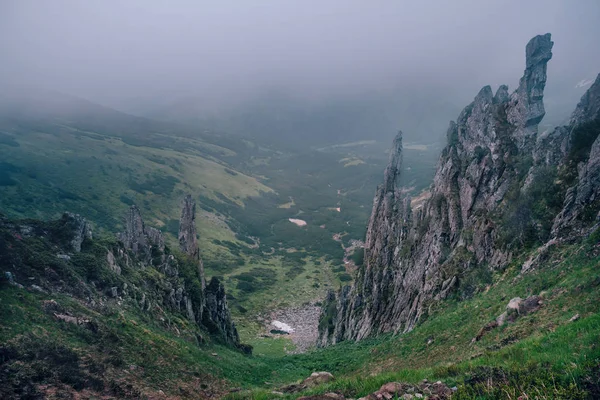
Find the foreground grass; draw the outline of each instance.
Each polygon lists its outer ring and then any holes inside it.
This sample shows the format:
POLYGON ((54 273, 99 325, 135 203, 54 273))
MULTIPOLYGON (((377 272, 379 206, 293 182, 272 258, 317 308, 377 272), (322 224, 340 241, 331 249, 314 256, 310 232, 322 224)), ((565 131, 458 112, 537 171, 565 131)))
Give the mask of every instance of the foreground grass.
MULTIPOLYGON (((33 346, 70 349, 78 358, 84 381, 102 380, 117 392, 130 385, 140 389, 140 396, 148 396, 161 390, 168 394, 182 397, 223 396, 233 388, 239 389, 229 397, 263 399, 282 396, 271 393, 284 385, 304 378, 314 371, 329 371, 337 377, 335 381, 302 394, 315 394, 333 391, 352 397, 369 394, 388 381, 418 382, 423 379, 439 380, 458 387, 455 398, 516 398, 524 393, 533 398, 587 398, 599 387, 600 345, 600 276, 598 246, 583 245, 556 250, 550 262, 541 270, 521 276, 516 264, 497 276, 495 284, 466 301, 451 300, 432 311, 427 319, 410 333, 396 336, 390 334, 357 342, 349 342, 299 355, 282 355, 281 348, 285 343, 272 342, 272 350, 261 349, 253 356, 246 356, 208 339, 207 343, 199 344, 193 335, 177 334, 154 316, 137 312, 135 308, 108 303, 101 313, 88 308, 73 298, 57 294, 49 295, 6 286, 0 287, 0 342, 4 348, 24 350, 33 346), (511 297, 524 297, 540 293, 545 303, 539 311, 490 332, 479 342, 471 342, 481 327, 501 313, 511 297), (54 299, 75 314, 85 315, 98 323, 96 332, 59 321, 42 310, 43 300, 54 299), (580 314, 580 320, 569 322, 574 314, 580 314)), ((26 362, 12 365, 11 377, 29 376, 32 366, 26 362)))
MULTIPOLYGON (((408 334, 394 336, 388 335, 355 343, 345 343, 306 354, 288 358, 288 365, 303 365, 314 371, 323 369, 339 377, 334 382, 302 394, 318 394, 334 391, 349 397, 363 396, 374 391, 388 381, 418 382, 423 379, 439 380, 459 388, 454 398, 516 398, 524 394, 534 398, 593 398, 597 393, 600 377, 600 274, 598 246, 582 245, 556 250, 551 260, 543 269, 524 275, 519 274, 517 263, 494 278, 496 283, 467 301, 450 301, 433 310, 428 319, 408 334), (526 297, 534 294, 542 295, 545 304, 538 312, 520 318, 516 322, 491 331, 478 342, 471 343, 480 328, 500 314, 512 297, 526 297), (571 323, 569 319, 579 313, 580 319, 571 323)), ((253 398, 260 399, 280 397, 268 389, 258 389, 253 391, 236 394, 232 398, 253 398)))

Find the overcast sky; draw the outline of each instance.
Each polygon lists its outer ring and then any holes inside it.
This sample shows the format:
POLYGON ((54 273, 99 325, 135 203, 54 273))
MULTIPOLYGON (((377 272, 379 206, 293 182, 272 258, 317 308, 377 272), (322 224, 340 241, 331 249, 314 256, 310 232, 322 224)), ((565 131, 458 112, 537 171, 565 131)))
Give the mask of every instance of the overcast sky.
POLYGON ((471 0, 434 1, 272 0, 161 1, 157 0, 1 0, 0 8, 0 80, 42 86, 67 92, 111 105, 121 104, 132 99, 165 96, 194 95, 219 105, 274 86, 307 97, 343 96, 365 90, 380 90, 397 85, 416 84, 448 86, 452 90, 463 89, 474 95, 481 85, 507 83, 513 90, 524 69, 524 46, 533 35, 552 32, 555 45, 549 72, 556 84, 574 85, 583 78, 592 79, 600 70, 600 0, 513 0, 493 1, 471 0))

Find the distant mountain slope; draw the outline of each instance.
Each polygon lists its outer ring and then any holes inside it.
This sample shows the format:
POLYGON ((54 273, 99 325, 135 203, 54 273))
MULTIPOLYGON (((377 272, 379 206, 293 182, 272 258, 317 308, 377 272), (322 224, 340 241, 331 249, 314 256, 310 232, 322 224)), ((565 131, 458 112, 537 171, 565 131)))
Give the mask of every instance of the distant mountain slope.
POLYGON ((182 123, 205 126, 215 130, 227 132, 255 140, 276 143, 281 147, 320 147, 333 144, 363 140, 374 140, 388 143, 400 125, 411 132, 410 140, 428 143, 439 142, 447 122, 460 108, 451 101, 453 96, 441 92, 439 88, 429 87, 425 84, 386 89, 385 91, 350 94, 342 98, 315 100, 296 98, 280 91, 274 91, 245 100, 241 100, 239 105, 221 109, 216 112, 207 112, 200 100, 193 97, 176 99, 154 106, 148 115, 182 123))

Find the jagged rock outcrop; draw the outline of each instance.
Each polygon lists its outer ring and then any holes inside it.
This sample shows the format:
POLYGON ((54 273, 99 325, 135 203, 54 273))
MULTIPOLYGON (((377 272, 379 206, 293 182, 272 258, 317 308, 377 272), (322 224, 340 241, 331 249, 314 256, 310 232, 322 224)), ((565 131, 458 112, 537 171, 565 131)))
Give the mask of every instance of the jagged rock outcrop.
MULTIPOLYGON (((142 261, 142 265, 150 264, 166 275, 167 280, 160 285, 165 287, 165 292, 161 294, 157 300, 159 304, 182 313, 192 322, 197 324, 218 336, 225 342, 231 345, 239 346, 239 336, 228 309, 224 287, 216 278, 212 279, 210 285, 206 287, 205 278, 197 242, 195 220, 195 203, 190 195, 186 195, 183 202, 178 236, 181 250, 194 263, 198 265, 194 278, 200 282, 200 286, 190 289, 191 283, 185 281, 185 277, 181 276, 177 260, 173 255, 165 253, 164 238, 159 230, 145 225, 138 207, 134 205, 130 207, 126 219, 125 232, 116 235, 124 246, 142 261)), ((109 251, 107 255, 108 266, 115 272, 120 273, 119 259, 122 264, 127 264, 129 260, 127 253, 121 251, 117 253, 109 251)), ((152 309, 152 298, 144 293, 139 303, 141 308, 152 309)))
POLYGON ((214 276, 206 287, 206 315, 207 317, 203 323, 217 332, 215 333, 220 333, 226 342, 230 344, 239 344, 239 338, 237 330, 231 319, 230 312, 227 303, 225 289, 222 283, 214 276))
MULTIPOLYGON (((185 329, 186 334, 202 341, 202 335, 194 333, 200 329, 211 334, 214 339, 240 349, 245 352, 251 352, 251 346, 240 344, 238 333, 229 311, 224 287, 215 277, 206 289, 201 283, 204 279, 200 269, 196 267, 199 258, 191 259, 186 255, 171 253, 165 243, 162 233, 157 229, 145 225, 138 207, 132 205, 127 214, 124 232, 117 235, 118 241, 93 241, 90 224, 83 217, 66 212, 60 220, 47 222, 30 220, 22 221, 12 221, 0 215, 0 233, 4 239, 0 241, 0 264, 4 266, 0 280, 20 288, 26 288, 21 282, 27 283, 27 289, 48 293, 67 293, 98 312, 104 312, 109 302, 114 307, 136 307, 147 313, 178 335, 185 329), (191 323, 179 324, 183 318, 187 318, 191 323), (46 260, 38 264, 27 260, 46 260), (30 241, 41 245, 31 246, 30 241)), ((194 205, 190 198, 183 205, 193 212, 188 216, 190 224, 186 229, 195 231, 193 213, 194 205)))
MULTIPOLYGON (((384 183, 377 190, 367 232, 364 265, 359 269, 353 286, 342 288, 337 295, 330 293, 323 307, 318 344, 322 346, 349 339, 358 340, 370 335, 388 331, 403 332, 411 330, 433 302, 443 299, 458 286, 466 293, 468 273, 477 269, 493 269, 505 266, 522 246, 532 240, 549 240, 549 229, 543 230, 532 215, 531 205, 534 200, 529 186, 535 187, 544 170, 541 166, 564 162, 570 151, 574 128, 579 122, 538 137, 538 125, 544 115, 543 92, 546 81, 546 67, 553 54, 550 34, 533 37, 526 47, 526 69, 517 89, 509 96, 507 86, 500 86, 494 95, 489 86, 482 88, 472 103, 461 112, 456 122, 451 122, 447 132, 448 144, 441 154, 428 199, 423 206, 412 210, 411 201, 397 186, 402 160, 401 132, 395 139, 389 163, 384 174, 384 183)), ((599 167, 595 142, 585 163, 580 165, 578 183, 570 191, 574 200, 580 192, 587 205, 597 198, 599 167)), ((590 88, 572 119, 579 121, 595 120, 598 103, 594 88, 590 88)), ((567 194, 564 208, 569 209, 567 194)))
MULTIPOLYGON (((181 251, 189 256, 193 263, 197 263, 198 269, 198 274, 204 294, 199 316, 197 314, 197 320, 214 333, 218 333, 228 344, 239 345, 239 338, 237 330, 231 319, 230 312, 227 305, 225 290, 223 285, 217 278, 213 277, 207 287, 203 265, 198 245, 196 226, 196 205, 191 195, 187 194, 183 201, 178 238, 181 251)), ((188 308, 188 314, 193 314, 192 307, 188 308)))
POLYGON ((196 205, 191 196, 188 194, 184 198, 180 220, 178 239, 180 246, 180 250, 189 256, 198 263, 199 274, 202 278, 201 282, 203 287, 206 287, 205 277, 203 263, 200 254, 197 239, 197 234, 195 220, 196 205))
POLYGON ((137 256, 141 258, 148 259, 152 256, 152 251, 153 247, 162 252, 164 251, 164 239, 162 233, 158 229, 151 227, 146 227, 142 219, 140 211, 136 205, 132 205, 129 210, 125 222, 125 231, 117 235, 117 238, 123 243, 125 247, 133 252, 137 256))

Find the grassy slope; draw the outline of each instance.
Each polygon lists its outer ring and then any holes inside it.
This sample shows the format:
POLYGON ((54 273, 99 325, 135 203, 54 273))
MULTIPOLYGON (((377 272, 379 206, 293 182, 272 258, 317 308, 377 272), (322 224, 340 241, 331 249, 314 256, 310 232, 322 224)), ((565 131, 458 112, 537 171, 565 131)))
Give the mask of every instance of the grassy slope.
MULTIPOLYGON (((310 370, 326 370, 343 377, 328 385, 307 393, 322 393, 336 391, 352 397, 359 396, 375 391, 384 383, 395 380, 413 382, 424 378, 439 379, 459 387, 457 398, 515 398, 523 393, 544 398, 585 398, 586 382, 594 382, 598 391, 600 358, 600 309, 598 305, 600 300, 600 245, 585 244, 580 246, 568 246, 556 251, 552 259, 544 269, 524 275, 518 275, 518 262, 497 277, 494 285, 481 291, 468 301, 449 301, 432 310, 429 318, 408 334, 394 336, 388 335, 355 343, 345 343, 287 359, 288 366, 304 365, 310 370), (534 294, 542 294, 545 303, 539 312, 518 319, 516 323, 497 328, 474 344, 471 340, 485 324, 501 313, 512 297, 525 297, 534 294), (568 322, 576 313, 582 317, 577 322, 568 322)), ((255 390, 240 397, 265 398, 275 397, 267 390, 255 390)))
MULTIPOLYGON (((127 307, 100 314, 85 308, 73 298, 57 294, 51 296, 6 286, 1 286, 0 307, 0 343, 36 353, 38 362, 45 362, 58 355, 49 350, 72 351, 79 359, 79 377, 86 391, 100 373, 111 380, 108 387, 116 393, 127 390, 148 395, 156 394, 161 389, 167 394, 185 397, 214 394, 221 395, 235 386, 246 390, 229 395, 236 398, 275 398, 271 391, 282 385, 304 378, 314 371, 327 370, 339 378, 329 385, 312 389, 310 393, 337 391, 347 396, 360 396, 376 390, 383 383, 394 380, 414 382, 424 378, 442 380, 459 388, 457 398, 515 398, 522 393, 549 398, 583 398, 591 383, 599 384, 597 368, 594 376, 591 371, 600 365, 600 316, 599 312, 600 292, 600 245, 585 244, 557 249, 544 269, 519 276, 517 263, 495 277, 495 285, 480 290, 471 300, 446 302, 431 312, 429 318, 406 335, 387 335, 355 343, 349 342, 299 355, 281 355, 282 342, 274 340, 252 356, 246 356, 213 343, 199 346, 192 340, 177 336, 158 321, 127 307), (539 311, 488 333, 481 341, 472 345, 471 340, 481 327, 501 313, 511 297, 524 297, 533 294, 542 294, 545 303, 539 311), (98 333, 58 321, 42 311, 42 301, 52 298, 76 313, 90 316, 99 324, 98 333), (577 312, 581 317, 578 321, 568 322, 577 312)), ((13 377, 30 380, 33 366, 26 361, 12 365, 13 377)), ((50 368, 60 382, 62 369, 50 368)))

